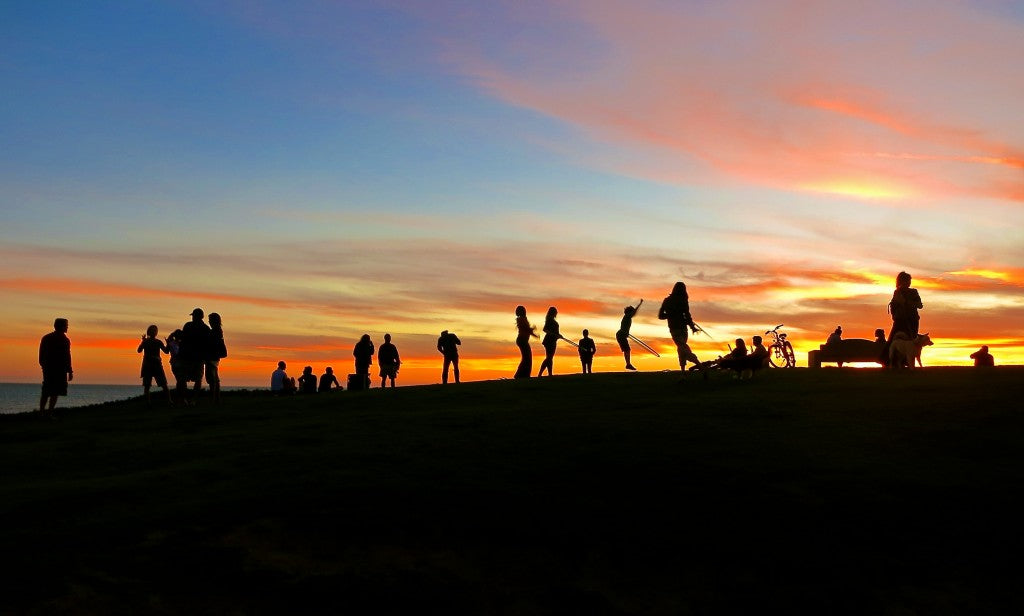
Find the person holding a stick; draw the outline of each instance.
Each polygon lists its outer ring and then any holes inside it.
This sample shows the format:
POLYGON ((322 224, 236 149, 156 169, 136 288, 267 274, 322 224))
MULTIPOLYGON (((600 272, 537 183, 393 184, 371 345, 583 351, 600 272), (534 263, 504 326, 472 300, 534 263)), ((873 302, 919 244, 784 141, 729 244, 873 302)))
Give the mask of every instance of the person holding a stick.
POLYGON ((620 324, 620 328, 616 333, 616 339, 624 356, 625 362, 625 369, 635 371, 636 369, 631 363, 631 349, 629 343, 630 331, 632 320, 642 305, 644 299, 641 299, 635 307, 630 305, 624 308, 624 315, 620 324))
MULTIPOLYGON (((688 294, 685 283, 678 281, 674 286, 669 296, 665 298, 659 311, 658 318, 667 322, 671 338, 676 345, 680 367, 685 380, 686 362, 690 361, 698 366, 703 366, 688 345, 688 327, 694 334, 699 330, 690 313, 688 301, 688 294)), ((708 373, 704 367, 704 374, 706 379, 708 373)))

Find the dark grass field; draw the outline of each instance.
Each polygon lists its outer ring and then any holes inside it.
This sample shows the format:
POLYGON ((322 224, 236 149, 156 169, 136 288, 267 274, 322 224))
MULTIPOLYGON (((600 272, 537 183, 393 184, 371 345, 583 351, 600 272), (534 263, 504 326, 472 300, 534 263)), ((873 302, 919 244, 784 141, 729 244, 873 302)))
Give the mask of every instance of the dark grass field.
POLYGON ((599 374, 283 398, 244 392, 228 395, 222 407, 146 408, 142 400, 64 411, 57 422, 22 416, 0 416, 0 545, 6 572, 0 578, 0 614, 284 614, 331 613, 616 614, 803 613, 826 614, 1020 614, 1024 465, 1024 367, 988 369, 934 368, 908 373, 843 369, 766 371, 745 382, 721 373, 677 385, 678 373, 599 374))

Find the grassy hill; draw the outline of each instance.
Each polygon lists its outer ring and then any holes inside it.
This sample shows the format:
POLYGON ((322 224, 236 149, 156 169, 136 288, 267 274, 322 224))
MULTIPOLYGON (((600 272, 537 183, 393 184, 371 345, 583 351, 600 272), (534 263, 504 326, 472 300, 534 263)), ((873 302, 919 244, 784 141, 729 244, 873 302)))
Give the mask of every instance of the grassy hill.
POLYGON ((261 393, 233 392, 220 407, 170 408, 137 400, 63 412, 59 421, 0 415, 0 541, 6 566, 0 612, 129 614, 268 613, 694 614, 778 611, 821 614, 1012 613, 1024 607, 1016 585, 1020 577, 1024 426, 1024 367, 994 369, 934 368, 908 373, 843 369, 769 371, 745 382, 720 374, 679 384, 677 373, 601 374, 277 398, 261 393))

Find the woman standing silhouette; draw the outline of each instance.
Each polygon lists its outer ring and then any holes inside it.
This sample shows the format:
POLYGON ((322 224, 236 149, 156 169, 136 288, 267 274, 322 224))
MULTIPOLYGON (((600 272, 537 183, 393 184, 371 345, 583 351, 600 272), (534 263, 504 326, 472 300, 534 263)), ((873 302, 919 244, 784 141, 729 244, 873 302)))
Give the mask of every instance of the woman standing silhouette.
POLYGON ((896 287, 889 305, 888 309, 892 319, 892 327, 890 331, 889 340, 898 332, 904 332, 910 339, 918 336, 920 317, 918 311, 924 307, 920 295, 917 290, 911 287, 912 277, 908 272, 900 272, 896 278, 896 287))
POLYGON ((515 373, 514 378, 518 379, 523 378, 530 378, 532 370, 532 352, 530 346, 530 336, 536 337, 535 327, 531 325, 527 319, 526 308, 521 305, 515 309, 517 332, 516 344, 520 351, 521 355, 521 361, 515 373))
MULTIPOLYGON (((674 286, 669 296, 665 298, 659 311, 658 318, 662 320, 667 320, 670 336, 676 345, 680 368, 684 378, 686 373, 686 364, 688 360, 700 367, 700 362, 688 345, 688 328, 695 333, 698 331, 690 313, 688 301, 688 294, 685 283, 678 281, 674 286)), ((705 378, 707 378, 707 373, 705 369, 705 378)))
POLYGON ((563 338, 559 330, 559 326, 555 318, 557 315, 557 308, 553 306, 548 309, 545 319, 545 323, 543 327, 545 334, 542 343, 545 350, 545 358, 541 365, 538 376, 541 376, 546 368, 550 377, 552 374, 553 360, 558 340, 563 338))

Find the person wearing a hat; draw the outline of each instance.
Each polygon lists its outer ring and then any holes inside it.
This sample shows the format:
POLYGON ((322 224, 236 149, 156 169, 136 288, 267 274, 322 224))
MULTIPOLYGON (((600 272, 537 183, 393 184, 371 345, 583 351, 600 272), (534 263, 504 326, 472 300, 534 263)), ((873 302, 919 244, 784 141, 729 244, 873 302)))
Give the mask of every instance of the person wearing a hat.
POLYGON ((205 312, 200 308, 196 308, 191 312, 192 320, 181 328, 180 346, 178 356, 181 368, 176 387, 179 398, 187 405, 195 405, 202 383, 204 365, 210 343, 211 329, 203 320, 205 312), (193 395, 191 400, 188 399, 188 381, 194 382, 193 395))

